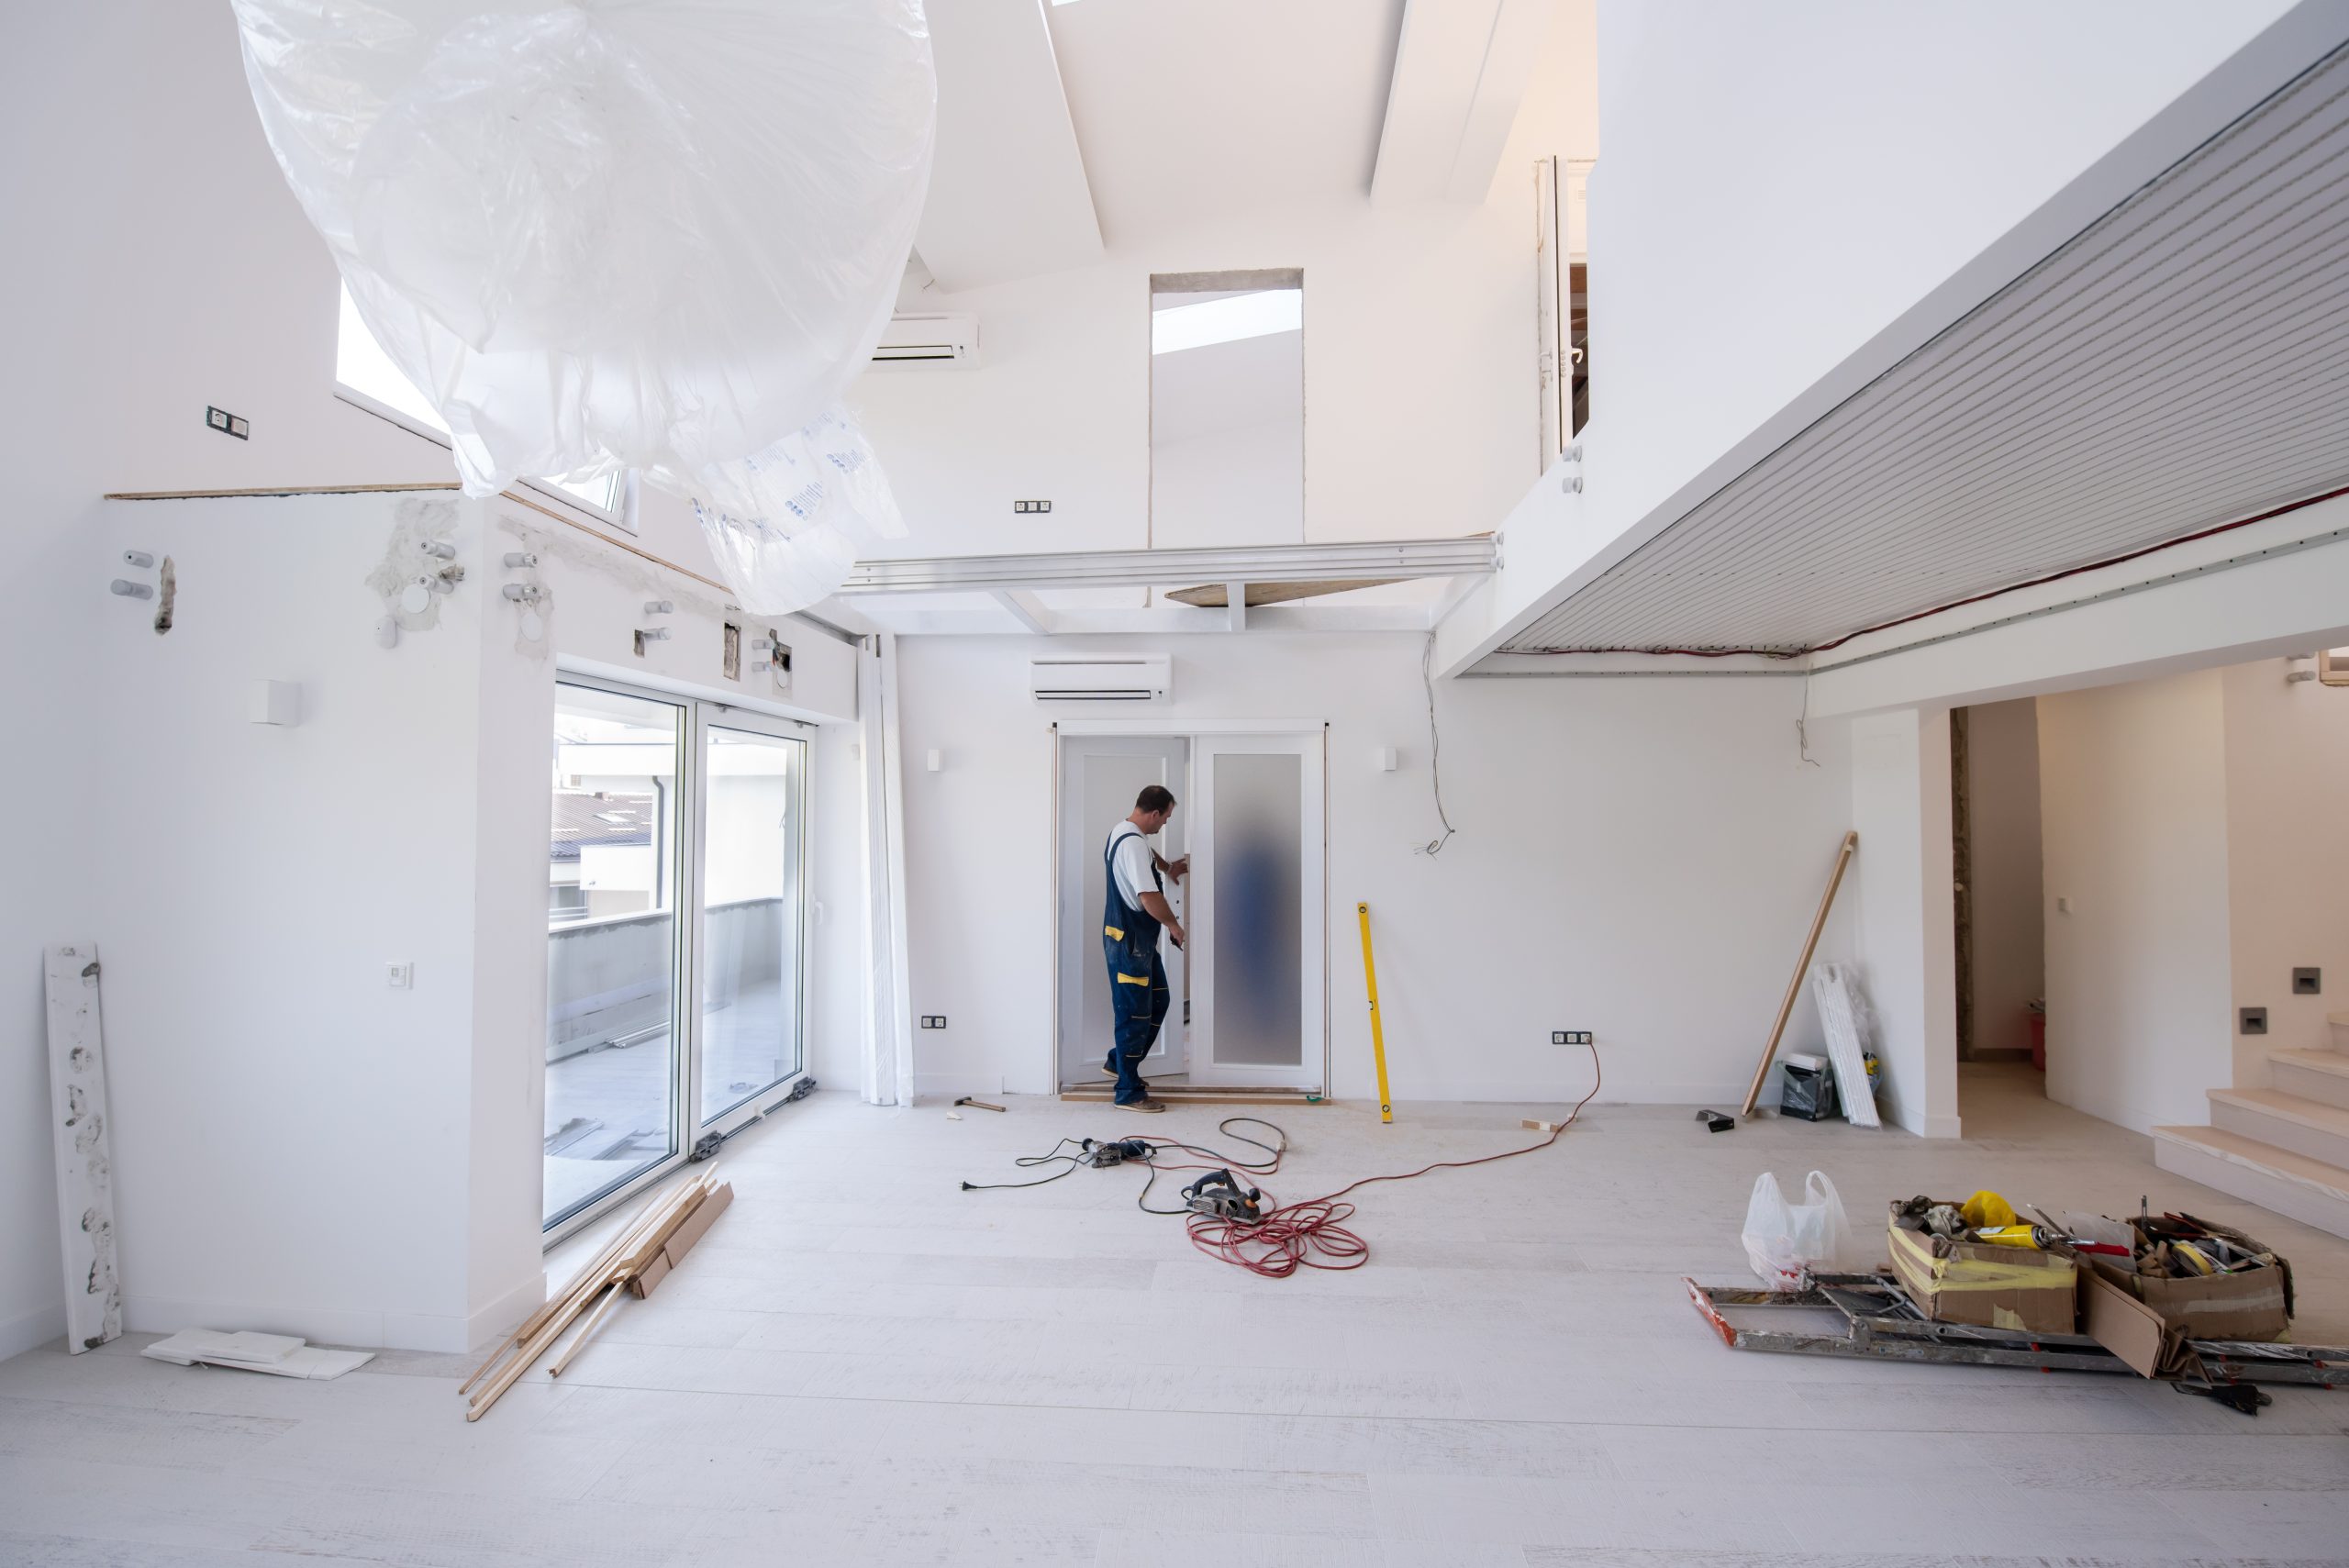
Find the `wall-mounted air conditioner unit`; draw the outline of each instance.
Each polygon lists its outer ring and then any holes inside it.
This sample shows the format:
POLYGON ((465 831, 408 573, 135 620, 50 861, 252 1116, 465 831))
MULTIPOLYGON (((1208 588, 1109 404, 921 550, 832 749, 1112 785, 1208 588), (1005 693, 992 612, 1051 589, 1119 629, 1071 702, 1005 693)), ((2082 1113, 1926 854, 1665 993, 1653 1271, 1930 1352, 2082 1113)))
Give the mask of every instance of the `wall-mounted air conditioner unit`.
POLYGON ((979 362, 979 324, 976 316, 963 314, 894 315, 881 335, 873 357, 875 365, 971 366, 979 362))
POLYGON ((1171 697, 1171 659, 1165 655, 1112 655, 1041 657, 1030 660, 1030 692, 1038 703, 1163 703, 1171 697))

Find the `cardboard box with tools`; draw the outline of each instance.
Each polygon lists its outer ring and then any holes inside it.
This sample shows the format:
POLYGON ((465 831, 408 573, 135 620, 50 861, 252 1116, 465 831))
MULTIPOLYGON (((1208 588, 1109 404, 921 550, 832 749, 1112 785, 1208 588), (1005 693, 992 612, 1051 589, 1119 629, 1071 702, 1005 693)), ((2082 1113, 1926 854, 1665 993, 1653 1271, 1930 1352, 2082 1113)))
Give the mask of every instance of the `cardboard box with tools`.
POLYGON ((2078 1307, 2077 1270, 2073 1257, 2056 1252, 1955 1240, 1928 1230, 1925 1217, 1931 1209, 1960 1209, 1959 1203, 1919 1198, 1891 1203, 1888 1239, 1891 1270, 1908 1295, 1929 1320, 2039 1333, 2071 1333, 2075 1329, 2078 1307))
POLYGON ((2238 1230, 2186 1214, 2147 1215, 2128 1222, 2072 1212, 2053 1216, 2058 1228, 2073 1239, 2128 1248, 2130 1255, 2082 1254, 2079 1260, 2100 1280, 2149 1308, 2166 1330, 2179 1340, 2272 1341, 2287 1334, 2295 1307, 2290 1262, 2264 1243, 2238 1230))

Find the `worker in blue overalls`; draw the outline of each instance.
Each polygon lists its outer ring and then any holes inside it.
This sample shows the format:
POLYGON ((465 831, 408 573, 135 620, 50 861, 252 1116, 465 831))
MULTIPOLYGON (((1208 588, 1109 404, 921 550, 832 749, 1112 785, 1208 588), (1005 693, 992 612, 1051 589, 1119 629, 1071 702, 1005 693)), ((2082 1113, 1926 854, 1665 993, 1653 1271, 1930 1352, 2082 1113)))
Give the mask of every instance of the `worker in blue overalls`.
POLYGON ((1141 790, 1133 811, 1113 828, 1106 846, 1103 942, 1113 1006, 1115 1041, 1103 1070, 1117 1080, 1115 1101, 1120 1107, 1145 1112, 1162 1112, 1165 1106, 1151 1095, 1138 1068, 1152 1048, 1168 1012, 1171 999, 1167 975, 1160 956, 1160 932, 1163 927, 1178 948, 1185 946, 1186 933, 1164 895, 1164 877, 1184 878, 1189 868, 1188 856, 1167 862, 1148 844, 1172 816, 1176 801, 1168 789, 1155 784, 1141 790))

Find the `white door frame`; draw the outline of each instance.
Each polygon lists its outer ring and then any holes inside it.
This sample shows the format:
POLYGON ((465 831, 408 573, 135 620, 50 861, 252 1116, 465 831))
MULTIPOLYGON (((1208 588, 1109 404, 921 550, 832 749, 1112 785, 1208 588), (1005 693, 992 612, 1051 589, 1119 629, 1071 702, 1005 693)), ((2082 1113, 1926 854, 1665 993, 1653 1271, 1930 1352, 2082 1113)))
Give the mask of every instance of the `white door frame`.
MULTIPOLYGON (((1063 1052, 1055 1056, 1055 1090, 1073 1082, 1090 1084, 1097 1074, 1081 1052, 1074 1062, 1065 1057, 1073 1023, 1081 1040, 1085 1027, 1083 974, 1102 973, 1080 958, 1081 973, 1074 978, 1066 967, 1068 941, 1074 937, 1080 955, 1091 951, 1100 904, 1085 896, 1085 882, 1098 855, 1085 859, 1106 824, 1083 822, 1067 815, 1083 807, 1063 798, 1071 773, 1072 745, 1081 754, 1101 757, 1115 753, 1182 763, 1165 782, 1181 799, 1189 797, 1189 740, 1180 734, 1163 731, 1139 735, 1071 735, 1056 729, 1053 757, 1054 797, 1054 1034, 1063 1052), (1132 742, 1131 751, 1084 751, 1087 742, 1132 742), (1068 859, 1074 852, 1083 863, 1068 859)), ((1141 1067, 1152 1078, 1187 1072, 1188 955, 1168 944, 1161 949, 1172 994, 1167 1022, 1141 1067)), ((1175 860, 1186 852, 1187 823, 1180 810, 1167 827, 1163 854, 1175 860)), ((1163 890, 1178 918, 1186 918, 1187 898, 1183 883, 1169 878, 1163 890)), ((1094 1060, 1106 1053, 1108 1037, 1099 1031, 1097 1016, 1093 1020, 1094 1060)))
POLYGON ((1330 935, 1328 874, 1328 722, 1318 718, 1207 718, 1141 713, 1128 715, 1059 718, 1047 727, 1052 800, 1045 824, 1051 871, 1045 896, 1052 957, 1048 1002, 1053 1023, 1043 1044, 1048 1055, 1048 1084, 1060 1084, 1061 939, 1058 914, 1061 883, 1061 740, 1072 737, 1164 737, 1190 740, 1195 777, 1203 738, 1287 735, 1315 738, 1320 750, 1319 921, 1319 995, 1308 997, 1308 1007, 1319 1013, 1319 1051, 1317 1057, 1308 1042, 1303 1065, 1313 1082, 1299 1086, 1327 1094, 1329 1083, 1330 1031, 1330 935))

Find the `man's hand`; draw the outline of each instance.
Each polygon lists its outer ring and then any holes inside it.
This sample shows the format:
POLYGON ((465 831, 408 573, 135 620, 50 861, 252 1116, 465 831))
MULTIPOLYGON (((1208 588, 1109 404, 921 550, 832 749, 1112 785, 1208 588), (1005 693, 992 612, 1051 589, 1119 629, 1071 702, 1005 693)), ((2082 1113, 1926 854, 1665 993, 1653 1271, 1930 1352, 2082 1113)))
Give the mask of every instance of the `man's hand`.
POLYGON ((1161 861, 1161 864, 1163 871, 1179 881, 1186 877, 1190 865, 1190 858, 1187 854, 1171 862, 1161 861))
POLYGON ((1179 920, 1165 922, 1165 929, 1177 950, 1186 948, 1186 933, 1179 920))

